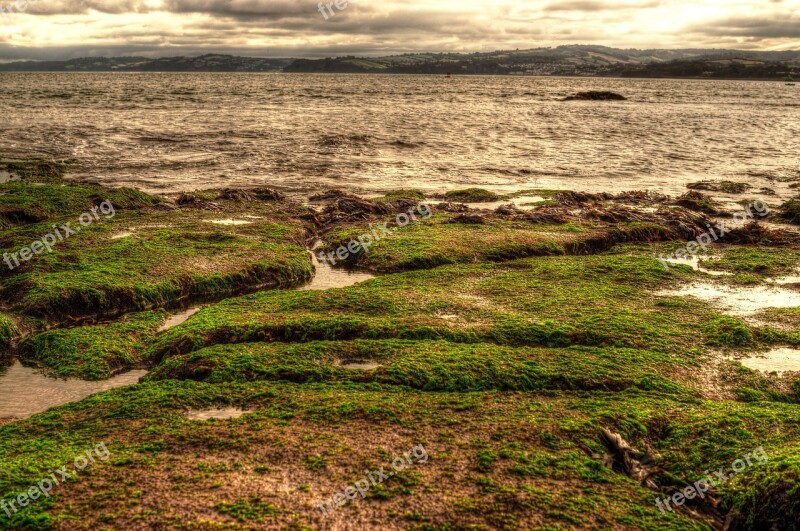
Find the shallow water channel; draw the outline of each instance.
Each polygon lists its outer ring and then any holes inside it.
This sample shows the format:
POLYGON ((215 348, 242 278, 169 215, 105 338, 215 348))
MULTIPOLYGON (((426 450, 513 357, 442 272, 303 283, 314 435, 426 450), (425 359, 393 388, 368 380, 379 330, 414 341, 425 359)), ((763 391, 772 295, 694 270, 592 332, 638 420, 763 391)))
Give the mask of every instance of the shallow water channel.
POLYGON ((785 348, 778 348, 762 356, 738 360, 741 364, 751 369, 760 371, 781 373, 790 372, 800 372, 800 350, 785 348))
POLYGON ((10 366, 0 368, 0 419, 9 418, 23 419, 53 407, 80 400, 93 394, 119 387, 135 384, 148 371, 136 370, 102 381, 94 382, 75 379, 59 379, 46 376, 41 369, 26 367, 15 359, 10 366))

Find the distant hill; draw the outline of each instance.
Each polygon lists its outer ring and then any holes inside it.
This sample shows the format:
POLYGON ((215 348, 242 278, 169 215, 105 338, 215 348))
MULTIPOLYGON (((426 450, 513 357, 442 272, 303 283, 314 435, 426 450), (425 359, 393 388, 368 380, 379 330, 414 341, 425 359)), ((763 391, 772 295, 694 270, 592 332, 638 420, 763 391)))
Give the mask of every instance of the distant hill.
POLYGON ((800 51, 769 52, 713 49, 653 50, 621 49, 587 45, 570 45, 560 47, 464 54, 458 53, 420 53, 378 57, 347 56, 314 60, 306 59, 271 59, 212 54, 195 57, 172 57, 153 59, 141 57, 85 58, 66 61, 22 62, 0 64, 0 71, 127 72, 258 72, 323 73, 459 74, 524 75, 556 76, 561 75, 635 77, 695 77, 761 79, 778 79, 800 71, 800 51))
POLYGON ((365 58, 352 56, 314 60, 297 59, 285 68, 285 72, 326 73, 400 73, 433 74, 554 75, 641 77, 657 77, 778 78, 792 71, 800 70, 800 51, 774 52, 752 52, 748 51, 688 49, 684 50, 624 50, 599 46, 571 45, 561 47, 468 54, 446 53, 427 53, 365 58))
POLYGON ((0 71, 46 71, 69 72, 110 72, 114 71, 129 72, 277 72, 292 63, 292 59, 273 59, 242 57, 226 55, 205 55, 197 57, 170 57, 153 59, 144 57, 84 58, 62 61, 31 61, 0 64, 0 71))

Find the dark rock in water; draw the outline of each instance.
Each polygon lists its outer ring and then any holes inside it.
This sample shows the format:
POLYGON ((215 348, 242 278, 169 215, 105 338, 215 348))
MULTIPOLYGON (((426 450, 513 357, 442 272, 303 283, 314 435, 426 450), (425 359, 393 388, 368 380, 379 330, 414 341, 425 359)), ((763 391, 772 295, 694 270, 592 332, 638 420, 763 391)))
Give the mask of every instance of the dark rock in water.
POLYGON ((627 100, 627 98, 619 94, 608 91, 588 91, 586 92, 580 92, 575 95, 566 97, 563 101, 573 101, 577 100, 592 101, 618 101, 627 100))
POLYGON ((691 183, 686 186, 691 190, 700 190, 733 194, 741 194, 751 189, 753 187, 746 183, 741 183, 729 181, 703 181, 695 183, 691 183))
POLYGON ((780 210, 779 217, 782 219, 794 224, 800 224, 800 200, 794 199, 796 200, 791 200, 781 205, 780 210))
POLYGON ((269 188, 239 189, 228 188, 228 189, 223 190, 219 198, 241 202, 246 201, 254 201, 258 200, 267 201, 281 201, 286 197, 281 193, 269 188))
POLYGON ((675 204, 691 210, 711 215, 719 215, 723 213, 712 199, 697 191, 691 191, 678 198, 675 204))
POLYGON ((554 196, 554 200, 559 203, 566 206, 580 206, 584 204, 602 201, 605 199, 602 195, 579 192, 567 191, 565 192, 560 192, 554 196))

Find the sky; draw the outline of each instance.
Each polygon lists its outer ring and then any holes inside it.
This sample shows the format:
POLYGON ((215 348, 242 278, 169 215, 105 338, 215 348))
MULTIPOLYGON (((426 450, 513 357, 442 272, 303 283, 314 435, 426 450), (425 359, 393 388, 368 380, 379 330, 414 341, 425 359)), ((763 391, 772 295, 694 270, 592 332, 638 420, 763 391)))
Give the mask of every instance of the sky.
POLYGON ((380 55, 420 51, 444 51, 467 52, 533 48, 573 44, 595 44, 623 48, 732 48, 754 50, 800 49, 800 0, 387 0, 341 0, 328 6, 310 0, 0 0, 0 60, 41 59, 65 59, 89 56, 143 55, 148 57, 218 53, 266 57, 318 57, 344 55, 380 55))

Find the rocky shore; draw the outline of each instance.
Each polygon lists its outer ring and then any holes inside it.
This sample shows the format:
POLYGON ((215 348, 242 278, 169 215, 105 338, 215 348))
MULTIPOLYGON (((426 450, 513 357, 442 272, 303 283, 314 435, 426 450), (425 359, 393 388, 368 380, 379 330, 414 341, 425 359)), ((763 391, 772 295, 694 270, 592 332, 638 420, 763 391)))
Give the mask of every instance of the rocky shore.
POLYGON ((151 529, 155 528, 408 529, 797 529, 800 422, 800 373, 753 371, 737 360, 800 346, 800 308, 779 300, 798 291, 798 205, 743 188, 703 183, 677 198, 642 191, 611 195, 531 189, 505 196, 474 188, 433 198, 414 190, 397 190, 373 199, 334 189, 299 202, 267 188, 214 190, 165 197, 62 180, 62 165, 32 160, 5 165, 13 179, 0 184, 0 250, 10 256, 32 248, 32 256, 14 268, 0 262, 0 352, 56 376, 98 381, 136 368, 150 371, 139 384, 100 393, 20 420, 0 420, 0 499, 12 499, 89 447, 104 442, 111 455, 51 496, 9 516, 0 511, 0 529, 151 529), (430 459, 406 469, 330 515, 314 505, 419 444, 430 459), (320 271, 310 252, 334 255, 366 234, 376 236, 366 251, 350 252, 336 265, 376 274, 374 279, 339 288, 301 291, 320 271), (761 446, 769 462, 750 468, 665 511, 654 500, 672 496, 761 446), (729 228, 709 250, 665 266, 662 260, 723 222, 729 228), (751 311, 704 295, 710 289, 733 294, 748 290, 766 300, 751 311), (769 204, 769 214, 730 222, 736 211, 758 200, 769 204), (78 231, 36 254, 36 242, 67 224, 78 231), (220 409, 240 411, 229 418, 198 420, 187 412, 220 409), (83 218, 104 202, 113 206, 114 217, 83 218), (422 203, 431 209, 428 218, 401 218, 422 203), (706 192, 727 192, 733 206, 706 192))

